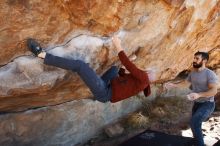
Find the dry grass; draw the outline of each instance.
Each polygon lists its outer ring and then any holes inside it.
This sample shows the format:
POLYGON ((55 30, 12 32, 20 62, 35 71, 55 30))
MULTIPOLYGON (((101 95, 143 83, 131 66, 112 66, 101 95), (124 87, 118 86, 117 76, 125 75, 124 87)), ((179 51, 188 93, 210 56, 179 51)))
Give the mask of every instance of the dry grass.
POLYGON ((159 122, 172 123, 173 121, 177 121, 183 113, 188 112, 189 112, 189 108, 191 110, 189 101, 188 101, 185 99, 179 97, 175 97, 163 98, 159 97, 152 101, 153 102, 145 101, 143 103, 143 108, 139 111, 128 116, 128 117, 126 120, 127 127, 138 128, 146 128, 150 127, 152 123, 159 122))
POLYGON ((136 128, 147 128, 147 127, 149 123, 149 117, 146 116, 141 113, 143 112, 137 112, 139 113, 135 113, 129 116, 127 123, 129 125, 131 126, 129 127, 136 128))

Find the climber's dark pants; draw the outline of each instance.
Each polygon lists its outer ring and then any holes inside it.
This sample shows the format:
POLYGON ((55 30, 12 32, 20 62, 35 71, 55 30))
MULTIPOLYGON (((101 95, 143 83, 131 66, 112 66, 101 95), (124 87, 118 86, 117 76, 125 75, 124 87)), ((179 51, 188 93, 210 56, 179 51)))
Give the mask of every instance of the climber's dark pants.
POLYGON ((79 73, 78 74, 88 87, 91 91, 97 100, 101 102, 106 102, 111 100, 112 94, 111 86, 110 81, 118 75, 118 68, 115 66, 113 66, 102 75, 102 77, 99 77, 89 66, 89 65, 80 60, 73 60, 60 57, 51 55, 47 53, 45 58, 44 61, 45 64, 54 66, 75 72, 79 73))

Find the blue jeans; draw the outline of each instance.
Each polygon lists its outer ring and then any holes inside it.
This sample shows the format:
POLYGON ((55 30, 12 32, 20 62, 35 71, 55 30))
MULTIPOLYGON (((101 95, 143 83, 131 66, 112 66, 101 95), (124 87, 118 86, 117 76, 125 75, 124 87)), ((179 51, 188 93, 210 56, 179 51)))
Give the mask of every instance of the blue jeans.
POLYGON ((195 139, 195 142, 196 146, 204 146, 204 143, 202 131, 202 122, 208 119, 208 118, 214 110, 215 106, 215 102, 211 102, 207 101, 208 102, 201 102, 203 103, 195 102, 192 109, 192 116, 190 124, 193 135, 195 139))
POLYGON ((55 66, 63 69, 70 70, 77 73, 85 83, 91 91, 97 100, 101 102, 106 102, 111 100, 112 94, 111 86, 110 81, 118 75, 118 68, 115 66, 113 66, 100 77, 89 67, 89 65, 84 62, 80 60, 73 60, 60 57, 51 55, 47 53, 45 58, 44 61, 45 64, 55 66))

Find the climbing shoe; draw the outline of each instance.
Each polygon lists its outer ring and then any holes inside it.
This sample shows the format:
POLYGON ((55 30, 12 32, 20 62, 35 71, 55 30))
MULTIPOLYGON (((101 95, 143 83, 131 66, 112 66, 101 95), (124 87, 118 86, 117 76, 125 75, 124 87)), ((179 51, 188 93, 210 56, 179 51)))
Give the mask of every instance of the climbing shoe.
POLYGON ((39 55, 42 51, 42 48, 39 43, 35 40, 31 38, 28 38, 27 41, 27 45, 29 50, 36 56, 38 56, 38 53, 39 55))

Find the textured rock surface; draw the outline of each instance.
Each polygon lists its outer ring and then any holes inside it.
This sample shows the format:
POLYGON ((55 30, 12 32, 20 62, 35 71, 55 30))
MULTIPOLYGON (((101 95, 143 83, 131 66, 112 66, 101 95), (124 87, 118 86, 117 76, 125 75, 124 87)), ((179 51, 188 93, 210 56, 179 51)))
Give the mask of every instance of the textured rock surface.
POLYGON ((0 138, 1 136, 0 143, 3 146, 22 146, 26 145, 31 146, 50 146, 54 145, 61 146, 73 146, 77 144, 83 143, 98 134, 103 133, 103 127, 121 117, 129 113, 134 111, 141 106, 140 100, 133 98, 125 101, 114 104, 106 103, 95 102, 87 99, 76 101, 74 101, 60 105, 43 108, 36 110, 31 110, 27 112, 13 114, 9 114, 6 116, 0 114, 0 138))
POLYGON ((93 97, 87 88, 75 74, 59 69, 43 65, 42 60, 30 56, 25 45, 27 37, 33 37, 38 39, 48 52, 56 55, 74 59, 81 59, 90 64, 93 69, 99 74, 103 73, 109 66, 117 62, 118 58, 112 49, 110 38, 113 33, 117 34, 122 38, 122 42, 128 55, 137 54, 137 59, 133 62, 142 68, 152 68, 156 69, 158 81, 174 78, 179 72, 190 67, 194 53, 199 50, 212 51, 213 55, 212 67, 219 68, 220 24, 220 2, 215 0, 208 0, 204 1, 194 0, 155 0, 151 1, 147 0, 140 0, 136 1, 126 0, 109 0, 105 1, 97 0, 91 0, 87 1, 81 0, 55 0, 52 2, 48 0, 2 0, 0 3, 1 8, 0 11, 0 63, 2 66, 0 69, 0 111, 18 111, 30 108, 57 104, 76 99, 93 97))

